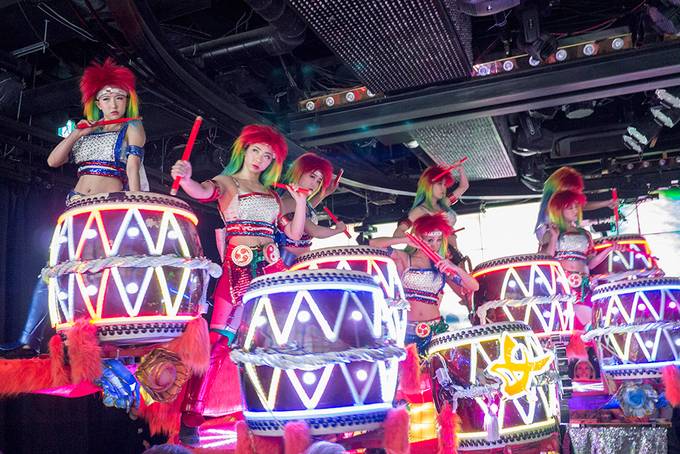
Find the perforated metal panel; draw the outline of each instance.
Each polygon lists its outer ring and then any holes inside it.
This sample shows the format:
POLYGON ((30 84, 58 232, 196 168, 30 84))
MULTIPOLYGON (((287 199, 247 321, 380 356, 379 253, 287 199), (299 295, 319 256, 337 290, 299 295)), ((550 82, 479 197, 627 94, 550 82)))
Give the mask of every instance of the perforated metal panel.
POLYGON ((502 131, 491 117, 483 118, 456 122, 444 125, 423 128, 413 131, 412 135, 424 150, 435 162, 443 164, 450 164, 466 156, 468 160, 465 164, 466 173, 471 180, 481 180, 511 177, 517 175, 508 154, 506 144, 510 142, 501 139, 502 131))
POLYGON ((289 4, 305 19, 309 26, 343 62, 353 69, 361 80, 372 90, 386 92, 410 89, 468 77, 471 72, 470 62, 455 30, 446 8, 437 0, 288 0, 289 4))

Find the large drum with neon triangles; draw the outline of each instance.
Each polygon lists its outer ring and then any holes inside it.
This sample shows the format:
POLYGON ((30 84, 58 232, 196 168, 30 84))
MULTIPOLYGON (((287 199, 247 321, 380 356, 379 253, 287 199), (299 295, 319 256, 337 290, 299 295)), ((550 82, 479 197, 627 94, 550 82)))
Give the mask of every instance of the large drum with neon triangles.
POLYGON ((57 331, 67 330, 79 319, 85 319, 97 327, 100 342, 126 345, 165 342, 180 335, 188 322, 202 314, 210 272, 219 275, 219 267, 203 257, 203 252, 196 228, 198 219, 186 203, 174 197, 144 192, 119 192, 77 198, 69 203, 67 210, 59 217, 51 242, 49 264, 43 275, 48 278, 50 318, 57 331))
POLYGON ((626 279, 645 277, 662 277, 664 273, 660 270, 647 241, 643 236, 634 234, 621 235, 601 238, 594 241, 595 251, 599 253, 604 250, 610 250, 605 260, 591 270, 591 280, 602 283, 619 281, 626 279), (618 250, 613 249, 614 244, 619 246, 618 250))

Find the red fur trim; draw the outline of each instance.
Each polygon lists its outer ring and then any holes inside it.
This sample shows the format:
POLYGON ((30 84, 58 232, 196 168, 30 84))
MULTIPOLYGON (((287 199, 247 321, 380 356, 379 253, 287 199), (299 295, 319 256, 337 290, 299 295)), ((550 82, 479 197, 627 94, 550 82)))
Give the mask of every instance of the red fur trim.
POLYGON ((399 378, 399 388, 403 393, 410 394, 416 394, 420 393, 421 385, 421 377, 420 364, 416 344, 410 344, 406 346, 406 358, 400 363, 399 378))
POLYGON ((227 357, 222 363, 220 368, 217 372, 208 397, 206 402, 204 415, 209 416, 221 416, 238 412, 243 410, 241 394, 241 390, 238 367, 231 361, 228 352, 227 357))
POLYGON ((244 421, 238 421, 236 424, 237 441, 236 444, 235 454, 255 454, 252 444, 250 433, 248 429, 247 423, 244 421))
POLYGON ((583 178, 580 172, 571 167, 564 166, 553 172, 546 181, 546 185, 553 186, 557 191, 564 190, 572 190, 580 192, 584 189, 584 185, 583 178))
POLYGON ((81 100, 83 105, 96 96, 97 92, 106 86, 118 87, 130 93, 135 90, 135 77, 131 70, 123 66, 117 65, 112 58, 109 57, 101 64, 93 62, 84 72, 80 82, 81 100))
POLYGON ((567 358, 572 359, 578 358, 588 360, 588 355, 585 344, 581 338, 581 332, 576 332, 571 335, 569 343, 566 348, 566 352, 567 358))
POLYGON ((65 362, 64 346, 60 335, 56 334, 49 340, 51 382, 51 386, 56 387, 67 385, 70 381, 70 374, 65 362))
POLYGON ((448 218, 442 213, 432 214, 434 215, 427 214, 420 217, 413 222, 413 227, 414 233, 420 237, 436 231, 442 232, 444 237, 448 237, 453 233, 453 229, 450 224, 448 218))
POLYGON ((50 363, 50 359, 38 358, 32 358, 29 359, 0 360, 0 397, 8 397, 50 387, 52 382, 50 363))
POLYGON ((584 194, 580 192, 569 190, 563 190, 555 193, 550 199, 548 205, 548 209, 554 212, 558 212, 567 207, 573 204, 584 206, 587 200, 584 194))
POLYGON ((96 327, 84 319, 76 321, 72 328, 67 331, 67 342, 69 358, 69 362, 71 366, 71 380, 74 385, 84 381, 93 381, 100 377, 102 373, 102 367, 101 348, 99 345, 96 332, 96 327))
POLYGON ((260 454, 283 454, 282 437, 268 437, 253 435, 252 437, 254 448, 255 453, 260 454))
MULTIPOLYGON (((426 179, 429 184, 434 184, 434 178, 446 171, 447 167, 440 165, 429 166, 421 175, 420 180, 426 179)), ((447 188, 454 184, 454 179, 450 172, 446 172, 444 176, 437 180, 439 181, 443 181, 447 188)))
POLYGON ((209 332, 207 322, 202 317, 198 317, 188 323, 183 334, 169 343, 167 347, 170 350, 178 354, 183 363, 187 366, 194 375, 201 375, 207 371, 210 359, 210 347, 209 332))
POLYGON ((300 175, 317 170, 321 172, 323 178, 322 189, 324 192, 332 181, 333 167, 330 161, 312 152, 309 152, 304 154, 295 160, 292 165, 294 166, 298 166, 300 171, 300 175))
POLYGON ((240 135, 237 140, 241 142, 245 150, 248 146, 259 143, 263 143, 269 145, 273 150, 276 162, 282 165, 286 157, 288 149, 285 137, 279 131, 272 127, 265 125, 252 124, 245 126, 242 130, 240 135))
POLYGON ((311 444, 311 435, 309 427, 305 422, 301 421, 297 422, 290 422, 285 425, 284 430, 284 454, 303 454, 311 444))
POLYGON ((171 440, 174 437, 179 433, 181 409, 186 389, 185 385, 182 390, 172 402, 162 403, 156 402, 150 405, 142 404, 139 414, 148 422, 151 435, 162 434, 168 435, 171 440))
POLYGON ((458 417, 452 410, 449 404, 447 402, 438 416, 439 430, 439 441, 438 454, 457 454, 457 439, 456 434, 458 423, 458 417))
POLYGON ((676 366, 671 365, 662 368, 662 378, 665 388, 665 393, 667 401, 674 407, 680 406, 680 372, 676 366))
POLYGON ((392 454, 409 454, 409 414, 405 407, 398 408, 389 410, 386 418, 384 422, 384 447, 386 451, 392 454))

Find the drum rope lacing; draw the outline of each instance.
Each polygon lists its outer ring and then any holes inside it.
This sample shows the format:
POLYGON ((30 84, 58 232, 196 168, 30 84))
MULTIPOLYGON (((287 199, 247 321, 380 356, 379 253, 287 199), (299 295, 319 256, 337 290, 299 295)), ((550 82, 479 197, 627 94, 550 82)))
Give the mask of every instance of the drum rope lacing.
POLYGON ((680 321, 659 321, 650 323, 627 325, 617 325, 594 329, 586 333, 581 336, 582 340, 588 341, 596 337, 609 335, 610 334, 623 334, 640 332, 658 329, 675 329, 680 328, 680 321))
POLYGON ((97 273, 109 268, 119 267, 122 268, 142 268, 164 266, 193 269, 207 270, 210 275, 214 278, 221 276, 222 272, 221 266, 204 257, 190 258, 182 257, 172 254, 168 254, 157 256, 114 256, 89 260, 74 260, 63 262, 51 267, 46 267, 42 269, 41 274, 42 279, 52 278, 63 275, 74 273, 97 273))
POLYGON ((517 300, 505 299, 490 301, 484 303, 476 311, 482 325, 488 322, 486 315, 489 310, 501 307, 514 307, 558 303, 573 303, 576 299, 576 295, 553 295, 551 296, 539 296, 529 297, 517 300))

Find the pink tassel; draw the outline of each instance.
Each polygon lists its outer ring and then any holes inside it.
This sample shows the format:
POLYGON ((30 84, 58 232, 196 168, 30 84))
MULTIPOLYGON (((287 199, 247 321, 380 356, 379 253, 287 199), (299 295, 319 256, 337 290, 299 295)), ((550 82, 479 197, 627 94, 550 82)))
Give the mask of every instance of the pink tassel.
POLYGON ((285 425, 284 430, 284 454, 303 454, 311 444, 311 435, 309 427, 305 422, 299 421, 301 422, 290 422, 285 425))
POLYGON ((64 346, 60 335, 56 334, 49 341, 51 384, 52 387, 60 387, 69 384, 70 380, 70 374, 65 362, 64 346))
POLYGON ((401 362, 399 374, 399 387, 402 392, 406 394, 420 394, 421 378, 420 364, 416 344, 410 344, 406 346, 406 358, 401 362))
POLYGON ((193 375, 201 375, 207 371, 210 359, 210 349, 209 332, 207 322, 202 317, 198 317, 188 323, 184 332, 181 336, 170 342, 167 346, 168 349, 178 354, 183 363, 189 368, 193 375))
POLYGON ((405 407, 400 407, 389 411, 384 423, 384 447, 387 452, 393 454, 409 454, 410 448, 408 436, 409 432, 409 414, 405 407))
POLYGON ((576 332, 571 335, 569 343, 566 348, 566 352, 567 358, 572 359, 588 359, 588 355, 586 347, 584 343, 581 338, 580 332, 576 332))
POLYGON ((680 372, 676 366, 672 365, 668 365, 662 369, 662 378, 665 388, 665 393, 667 401, 674 407, 680 406, 680 372))
POLYGON ((447 402, 442 409, 438 417, 439 429, 439 443, 438 454, 457 454, 457 439, 456 434, 458 423, 458 418, 457 414, 453 412, 449 404, 447 402))
POLYGON ((86 320, 82 319, 77 321, 72 328, 67 331, 67 342, 71 372, 72 383, 77 384, 86 381, 92 382, 101 376, 102 372, 102 366, 101 349, 98 342, 96 331, 96 327, 86 320))

